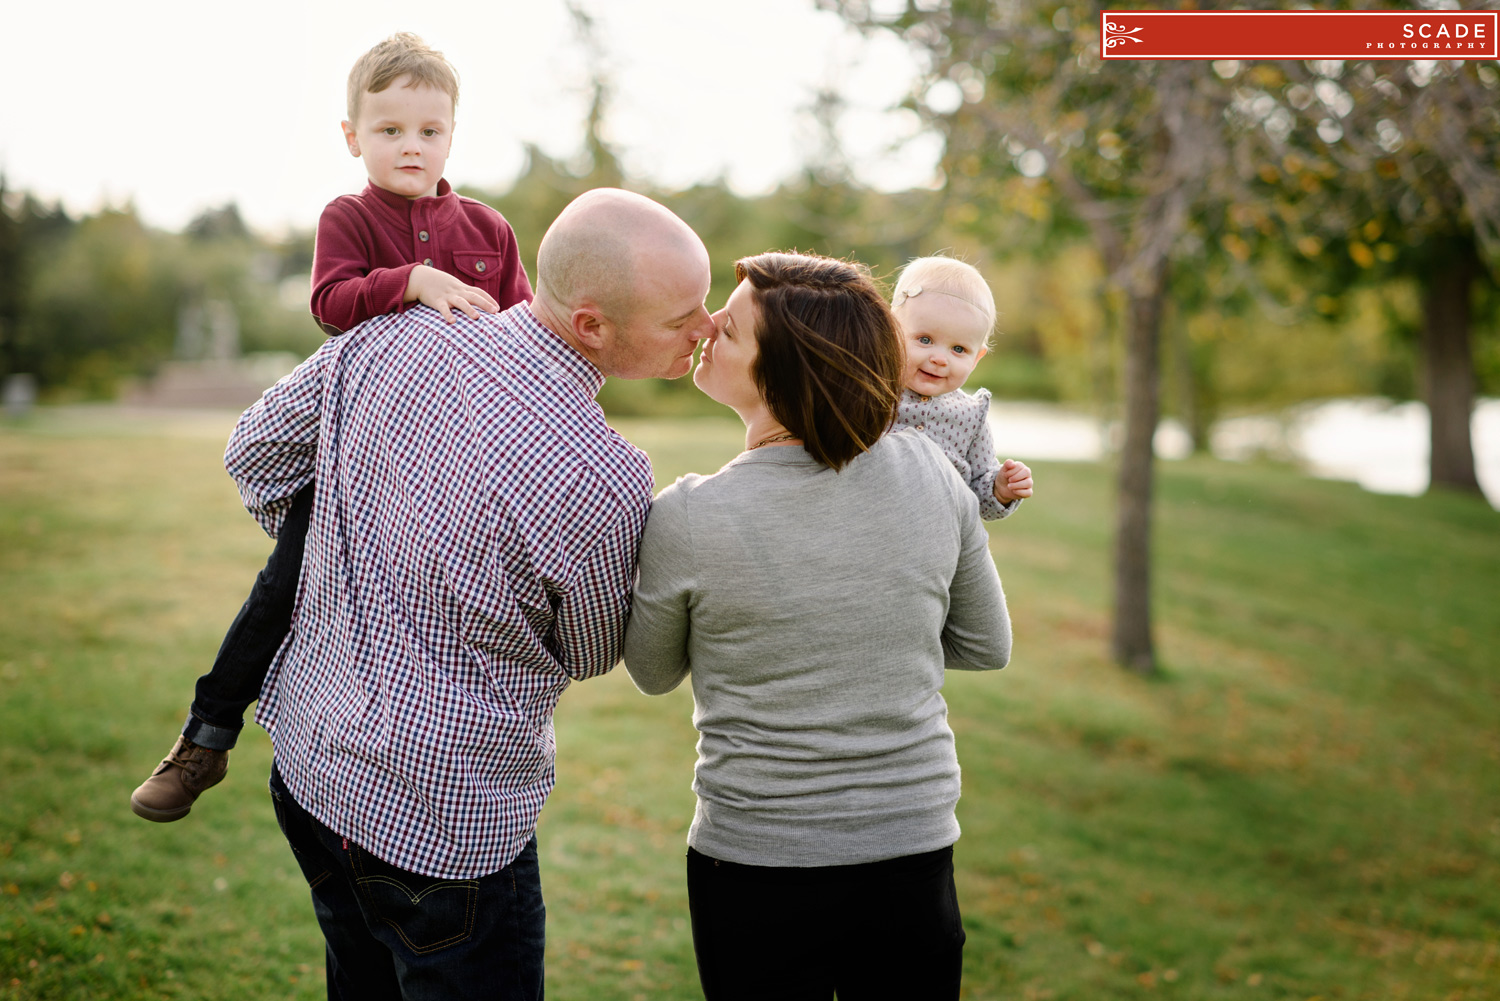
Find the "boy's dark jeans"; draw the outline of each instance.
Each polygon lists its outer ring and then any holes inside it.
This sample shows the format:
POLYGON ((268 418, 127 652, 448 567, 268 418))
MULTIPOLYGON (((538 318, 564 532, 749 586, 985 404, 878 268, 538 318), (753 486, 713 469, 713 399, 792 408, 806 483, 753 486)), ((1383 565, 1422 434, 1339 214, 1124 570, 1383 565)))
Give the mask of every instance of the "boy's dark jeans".
POLYGON ((258 697, 273 658, 290 630, 315 489, 311 484, 298 492, 282 525, 275 546, 242 607, 225 636, 210 672, 198 678, 194 699, 182 733, 191 742, 210 749, 227 750, 233 747, 243 726, 245 711, 258 697))

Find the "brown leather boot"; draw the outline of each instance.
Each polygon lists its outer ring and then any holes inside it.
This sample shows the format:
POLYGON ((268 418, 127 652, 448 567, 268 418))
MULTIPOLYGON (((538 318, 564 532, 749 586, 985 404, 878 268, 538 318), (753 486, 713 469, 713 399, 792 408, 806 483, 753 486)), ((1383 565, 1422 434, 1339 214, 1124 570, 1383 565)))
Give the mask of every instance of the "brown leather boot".
POLYGON ((132 811, 144 819, 156 822, 170 822, 184 817, 200 794, 221 781, 226 774, 229 751, 200 747, 180 735, 173 748, 148 779, 131 794, 132 811))

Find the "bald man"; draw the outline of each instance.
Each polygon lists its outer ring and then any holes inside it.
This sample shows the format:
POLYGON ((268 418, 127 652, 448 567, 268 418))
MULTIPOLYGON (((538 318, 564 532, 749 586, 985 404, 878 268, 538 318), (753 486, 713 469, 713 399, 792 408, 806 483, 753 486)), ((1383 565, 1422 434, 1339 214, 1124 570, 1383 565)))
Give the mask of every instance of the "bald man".
POLYGON ((225 462, 252 514, 274 537, 298 489, 317 480, 293 633, 275 657, 255 717, 271 734, 275 753, 271 789, 277 817, 308 882, 326 940, 330 998, 541 998, 544 916, 534 833, 538 814, 555 781, 552 711, 568 683, 610 671, 619 658, 641 530, 651 501, 652 477, 648 458, 608 427, 594 397, 606 378, 677 377, 689 370, 694 345, 713 331, 704 303, 709 286, 708 254, 693 231, 662 205, 625 191, 603 188, 578 197, 555 221, 540 246, 535 300, 498 314, 448 323, 427 307, 373 320, 327 344, 242 416, 229 442, 225 462))

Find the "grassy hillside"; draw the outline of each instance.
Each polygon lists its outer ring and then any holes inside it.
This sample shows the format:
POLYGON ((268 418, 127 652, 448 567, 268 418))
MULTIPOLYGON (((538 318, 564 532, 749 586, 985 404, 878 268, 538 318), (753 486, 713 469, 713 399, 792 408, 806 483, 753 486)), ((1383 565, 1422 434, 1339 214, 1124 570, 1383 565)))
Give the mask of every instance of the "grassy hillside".
MULTIPOLYGON (((1144 682, 1107 663, 1111 488, 1103 466, 1036 463, 1039 497, 991 529, 1018 636, 1013 666, 997 675, 950 677, 947 692, 965 778, 957 866, 967 929, 967 998, 1476 999, 1500 997, 1500 570, 1500 514, 1467 497, 1383 498, 1274 467, 1196 461, 1161 466, 1156 569, 1161 679, 1144 682)), ((0 840, 0 998, 322 998, 322 947, 306 892, 267 803, 268 741, 249 729, 226 780, 177 825, 148 825, 129 813, 127 795, 171 744, 192 691, 268 548, 218 465, 227 422, 105 428, 45 419, 0 431, 0 840)), ((698 997, 681 870, 694 740, 687 692, 647 700, 620 673, 570 689, 559 712, 559 784, 539 831, 549 915, 548 997, 563 1000, 698 997)), ((706 420, 621 425, 656 461, 660 481, 719 465, 742 441, 737 423, 706 420)))

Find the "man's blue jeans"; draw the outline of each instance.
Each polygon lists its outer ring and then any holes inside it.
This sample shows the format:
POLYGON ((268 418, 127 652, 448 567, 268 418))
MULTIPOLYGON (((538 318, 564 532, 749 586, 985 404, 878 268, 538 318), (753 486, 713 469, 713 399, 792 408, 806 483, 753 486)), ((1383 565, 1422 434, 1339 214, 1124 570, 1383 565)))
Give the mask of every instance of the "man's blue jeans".
POLYGON ((378 859, 317 821, 294 800, 273 764, 270 787, 277 818, 311 890, 315 910, 326 941, 328 996, 332 1001, 478 1001, 542 1001, 545 919, 535 837, 509 866, 477 879, 438 879, 403 870, 378 859))

